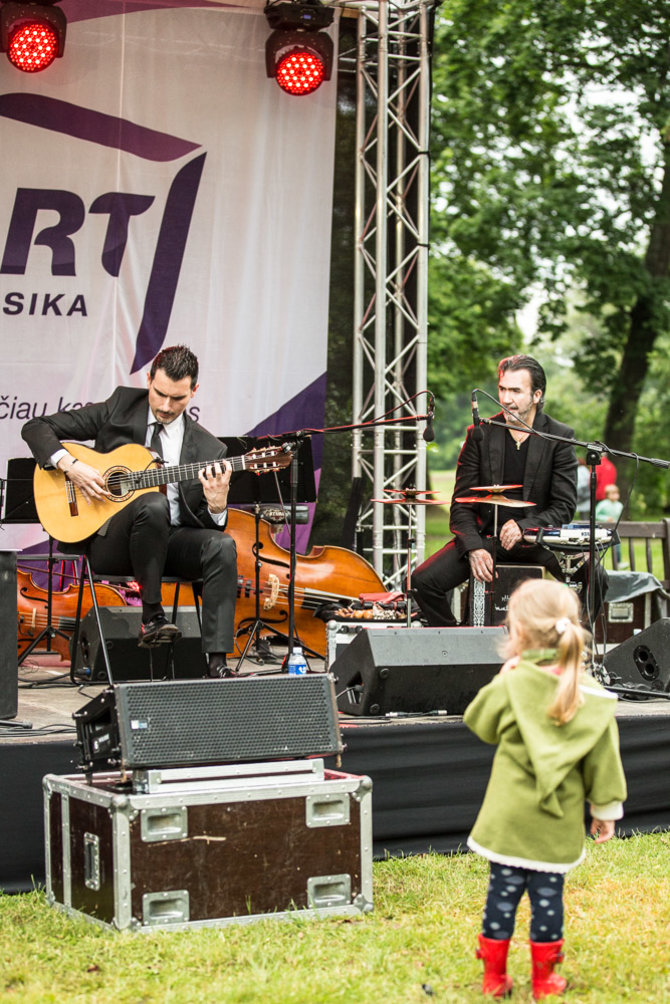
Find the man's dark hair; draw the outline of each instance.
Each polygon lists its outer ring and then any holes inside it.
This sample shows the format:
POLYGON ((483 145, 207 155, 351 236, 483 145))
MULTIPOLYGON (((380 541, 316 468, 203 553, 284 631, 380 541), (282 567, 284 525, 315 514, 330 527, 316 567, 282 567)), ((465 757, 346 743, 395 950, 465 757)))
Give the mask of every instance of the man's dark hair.
POLYGON ((537 390, 541 390, 542 396, 537 406, 537 410, 540 411, 544 403, 544 398, 546 387, 546 375, 544 370, 540 363, 534 358, 528 355, 522 354, 516 354, 501 360, 498 366, 498 378, 509 371, 527 370, 530 374, 531 380, 531 389, 533 393, 537 390))
POLYGON ((158 369, 163 370, 168 378, 176 382, 190 376, 192 390, 195 386, 198 378, 199 368, 198 359, 188 347, 181 345, 167 347, 160 351, 153 361, 150 371, 150 377, 152 381, 158 369))

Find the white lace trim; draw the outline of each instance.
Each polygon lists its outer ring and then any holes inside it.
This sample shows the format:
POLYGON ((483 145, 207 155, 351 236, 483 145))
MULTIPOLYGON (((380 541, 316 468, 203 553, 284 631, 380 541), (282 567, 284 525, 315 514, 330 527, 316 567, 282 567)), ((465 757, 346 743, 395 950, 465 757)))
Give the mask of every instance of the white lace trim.
POLYGON ((483 847, 469 836, 467 840, 468 847, 476 853, 496 863, 518 868, 524 868, 535 871, 564 874, 571 870, 582 862, 585 856, 585 849, 583 849, 579 857, 574 862, 568 863, 545 862, 502 854, 483 847))

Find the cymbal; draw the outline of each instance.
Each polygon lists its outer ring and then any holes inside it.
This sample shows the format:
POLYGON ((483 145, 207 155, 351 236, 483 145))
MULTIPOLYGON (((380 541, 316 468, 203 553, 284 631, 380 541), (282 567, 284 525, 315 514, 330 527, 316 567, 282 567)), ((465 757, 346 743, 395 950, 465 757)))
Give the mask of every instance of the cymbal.
POLYGON ((432 491, 408 488, 406 489, 389 489, 385 490, 387 495, 394 495, 398 497, 394 498, 371 499, 372 502, 379 502, 385 504, 439 505, 449 505, 448 500, 444 500, 440 498, 430 498, 430 496, 435 496, 436 493, 432 491))
POLYGON ((405 498, 409 498, 423 496, 434 496, 436 493, 430 490, 423 490, 409 487, 405 489, 385 489, 385 494, 390 495, 396 495, 405 498))
POLYGON ((454 499, 455 502, 464 503, 469 503, 486 504, 502 506, 513 508, 518 507, 526 507, 535 506, 536 503, 524 500, 510 499, 501 494, 494 494, 487 496, 467 496, 454 499))
POLYGON ((370 501, 384 504, 403 505, 449 505, 448 501, 439 499, 421 499, 417 498, 411 499, 402 498, 390 499, 376 499, 374 498, 370 501))
POLYGON ((482 486, 472 487, 467 490, 471 491, 482 491, 498 493, 507 490, 519 488, 524 486, 518 484, 512 484, 508 485, 500 485, 482 486))

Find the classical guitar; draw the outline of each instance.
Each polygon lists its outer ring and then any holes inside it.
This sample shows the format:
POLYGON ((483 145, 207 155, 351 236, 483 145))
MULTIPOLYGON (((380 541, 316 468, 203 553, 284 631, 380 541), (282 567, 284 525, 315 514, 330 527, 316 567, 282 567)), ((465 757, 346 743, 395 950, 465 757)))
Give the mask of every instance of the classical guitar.
MULTIPOLYGON (((165 466, 145 447, 137 444, 126 444, 108 453, 100 453, 78 443, 66 443, 67 448, 73 457, 94 467, 103 477, 109 497, 91 502, 86 501, 77 487, 65 473, 58 470, 36 467, 33 482, 35 501, 39 519, 47 533, 55 539, 65 542, 75 542, 83 540, 95 533, 104 523, 142 493, 160 490, 164 485, 196 479, 201 469, 215 462, 210 460, 181 465, 165 466)), ((226 458, 235 471, 249 470, 259 474, 281 469, 290 465, 292 454, 290 447, 273 446, 251 451, 244 455, 226 458)))

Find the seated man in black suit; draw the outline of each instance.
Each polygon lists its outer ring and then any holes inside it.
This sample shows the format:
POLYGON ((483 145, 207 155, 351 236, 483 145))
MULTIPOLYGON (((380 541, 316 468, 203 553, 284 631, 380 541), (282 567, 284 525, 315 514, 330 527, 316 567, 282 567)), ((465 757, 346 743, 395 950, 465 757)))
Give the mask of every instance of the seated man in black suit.
POLYGON ((198 387, 198 359, 185 345, 164 348, 154 360, 147 378, 147 390, 119 386, 106 401, 32 420, 26 423, 21 432, 41 467, 53 466, 66 473, 89 503, 108 496, 102 476, 95 468, 73 457, 61 440, 94 441, 94 450, 104 453, 131 442, 159 451, 168 465, 208 462, 198 473, 198 479, 168 486, 167 495, 157 492, 142 493, 114 515, 86 542, 93 570, 120 575, 132 575, 141 586, 142 622, 138 644, 148 646, 174 640, 179 630, 166 619, 161 602, 161 579, 164 574, 203 580, 202 603, 202 645, 207 654, 210 677, 229 676, 225 654, 233 650, 234 615, 237 590, 236 549, 234 540, 225 532, 231 465, 224 459, 225 447, 185 412, 198 387))
MULTIPOLYGON (((456 622, 446 594, 472 575, 479 582, 491 582, 493 574, 493 552, 494 506, 455 502, 455 498, 469 495, 474 487, 497 485, 522 485, 519 489, 504 492, 507 497, 536 503, 526 508, 498 507, 496 561, 511 564, 540 564, 559 580, 564 578, 557 556, 544 546, 523 543, 523 530, 535 527, 559 527, 573 519, 576 505, 576 455, 573 445, 530 434, 524 426, 540 432, 574 439, 573 430, 545 414, 543 408, 546 379, 542 366, 531 356, 515 355, 501 361, 498 370, 498 393, 505 410, 493 419, 507 426, 470 426, 458 460, 455 486, 450 511, 450 527, 454 536, 452 540, 418 567, 411 578, 418 605, 429 626, 454 626, 456 622)), ((604 590, 605 574, 598 568, 596 584, 596 614, 604 590)), ((584 591, 589 568, 586 562, 575 577, 584 591)))

